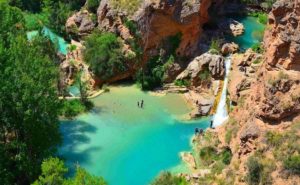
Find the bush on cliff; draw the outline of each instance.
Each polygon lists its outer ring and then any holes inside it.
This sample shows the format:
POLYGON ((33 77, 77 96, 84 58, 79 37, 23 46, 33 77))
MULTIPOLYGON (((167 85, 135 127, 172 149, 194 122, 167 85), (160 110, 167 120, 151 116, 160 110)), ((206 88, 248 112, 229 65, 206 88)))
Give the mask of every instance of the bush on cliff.
POLYGON ((96 12, 100 2, 100 0, 87 0, 87 6, 88 10, 92 12, 96 12))
POLYGON ((86 49, 84 51, 84 59, 90 66, 93 72, 102 80, 106 80, 112 77, 117 74, 124 72, 127 68, 125 64, 125 58, 122 52, 122 44, 116 35, 112 33, 104 33, 94 32, 86 38, 84 45, 86 49))
POLYGON ((300 172, 300 155, 298 154, 293 155, 288 157, 286 157, 288 158, 284 160, 284 168, 288 170, 292 173, 294 174, 298 174, 299 176, 300 172))
POLYGON ((169 172, 164 172, 160 174, 154 181, 154 182, 151 183, 151 185, 188 185, 188 183, 184 178, 180 177, 174 176, 169 172))
POLYGON ((246 179, 249 185, 258 185, 260 181, 261 177, 261 172, 262 174, 263 167, 260 163, 258 159, 254 157, 249 157, 248 161, 247 162, 248 173, 247 174, 246 179))

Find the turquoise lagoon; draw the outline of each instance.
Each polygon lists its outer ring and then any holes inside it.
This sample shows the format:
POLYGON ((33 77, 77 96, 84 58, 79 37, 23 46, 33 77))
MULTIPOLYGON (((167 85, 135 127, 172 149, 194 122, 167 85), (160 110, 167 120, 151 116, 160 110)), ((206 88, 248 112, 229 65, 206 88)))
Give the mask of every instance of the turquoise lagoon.
POLYGON ((182 151, 187 151, 191 149, 191 138, 196 127, 206 129, 209 125, 210 118, 203 119, 195 121, 180 121, 190 110, 185 101, 180 95, 172 94, 164 96, 153 96, 148 93, 143 92, 134 86, 122 86, 120 87, 111 87, 109 93, 106 93, 94 99, 95 108, 89 113, 82 115, 71 121, 63 121, 61 128, 64 138, 63 146, 61 147, 59 152, 67 161, 68 166, 72 168, 77 164, 83 167, 93 174, 98 176, 102 176, 107 180, 110 185, 145 185, 152 181, 162 170, 168 170, 177 172, 186 170, 180 159, 179 153, 182 151), (144 109, 138 108, 137 101, 144 99, 144 109))
MULTIPOLYGON (((47 27, 43 27, 42 32, 45 36, 49 37, 52 42, 54 43, 57 48, 59 52, 65 55, 67 54, 68 44, 64 39, 53 32, 48 28, 47 27)), ((37 32, 39 31, 29 31, 31 32, 27 32, 27 36, 28 40, 30 40, 39 33, 37 32)))
POLYGON ((238 44, 242 50, 244 50, 250 48, 255 44, 261 42, 263 38, 263 34, 265 27, 265 25, 258 22, 258 21, 257 17, 247 16, 243 17, 239 16, 240 17, 231 17, 235 20, 236 20, 240 22, 244 25, 245 29, 245 31, 243 35, 236 37, 230 36, 229 35, 227 39, 238 44))

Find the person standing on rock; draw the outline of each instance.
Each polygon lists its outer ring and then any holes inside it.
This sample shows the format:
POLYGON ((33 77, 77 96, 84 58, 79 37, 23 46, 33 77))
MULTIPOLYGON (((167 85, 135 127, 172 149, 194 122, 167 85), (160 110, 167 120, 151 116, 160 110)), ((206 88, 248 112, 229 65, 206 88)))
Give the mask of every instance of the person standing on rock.
POLYGON ((211 120, 210 124, 210 128, 213 128, 213 120, 211 120))
POLYGON ((196 136, 199 132, 198 128, 195 128, 195 134, 196 136))
POLYGON ((140 106, 140 102, 138 100, 137 105, 139 108, 140 106))

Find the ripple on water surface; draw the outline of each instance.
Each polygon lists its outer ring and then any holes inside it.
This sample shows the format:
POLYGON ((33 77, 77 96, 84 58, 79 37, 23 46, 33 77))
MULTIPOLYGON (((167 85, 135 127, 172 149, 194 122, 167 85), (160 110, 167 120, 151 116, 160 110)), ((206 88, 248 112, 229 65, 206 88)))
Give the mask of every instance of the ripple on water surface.
POLYGON ((68 164, 72 167, 74 163, 78 163, 92 173, 99 176, 103 176, 107 180, 110 185, 144 185, 148 183, 163 170, 167 170, 173 168, 181 163, 179 156, 180 151, 190 150, 190 139, 194 131, 194 127, 207 128, 209 124, 209 118, 185 123, 176 119, 190 111, 184 100, 180 95, 152 96, 139 90, 133 86, 125 86, 123 87, 112 87, 111 92, 100 96, 94 99, 95 106, 94 110, 87 114, 82 115, 72 121, 64 121, 61 128, 64 135, 64 143, 59 152, 67 159, 68 164), (138 108, 137 102, 144 99, 144 109, 138 108))

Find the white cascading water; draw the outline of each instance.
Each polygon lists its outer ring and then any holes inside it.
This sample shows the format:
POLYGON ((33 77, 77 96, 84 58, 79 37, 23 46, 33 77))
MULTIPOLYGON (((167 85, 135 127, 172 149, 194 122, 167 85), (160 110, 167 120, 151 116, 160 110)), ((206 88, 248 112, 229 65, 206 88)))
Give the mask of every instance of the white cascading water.
POLYGON ((231 58, 230 56, 226 58, 225 63, 225 77, 222 92, 221 98, 218 105, 216 113, 214 116, 213 121, 213 126, 215 127, 220 125, 228 119, 228 114, 226 102, 227 93, 228 79, 229 74, 231 65, 231 58))

